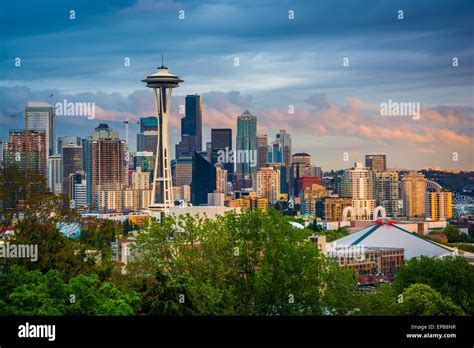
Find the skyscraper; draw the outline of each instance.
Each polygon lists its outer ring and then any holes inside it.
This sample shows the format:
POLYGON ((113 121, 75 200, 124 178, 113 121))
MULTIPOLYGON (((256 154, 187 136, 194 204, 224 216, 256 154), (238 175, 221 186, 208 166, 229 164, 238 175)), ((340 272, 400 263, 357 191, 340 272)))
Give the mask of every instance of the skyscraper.
POLYGON ((214 166, 204 158, 195 151, 193 157, 192 169, 192 173, 193 179, 191 185, 191 201, 193 205, 200 205, 207 204, 208 200, 208 193, 212 193, 216 188, 216 171, 214 166))
POLYGON ((253 173, 254 178, 253 179, 254 190, 256 193, 258 198, 267 198, 270 203, 274 204, 278 201, 280 194, 280 174, 279 170, 272 168, 262 168, 253 173))
POLYGON ((4 156, 4 167, 17 166, 20 171, 25 172, 32 172, 37 173, 46 178, 47 161, 46 156, 46 139, 44 131, 20 130, 9 130, 9 140, 5 143, 4 156))
POLYGON ((182 154, 184 154, 191 157, 195 151, 199 152, 202 151, 202 97, 196 94, 197 95, 187 95, 185 99, 185 116, 181 120, 181 142, 176 145, 176 152, 175 156, 177 160, 182 154))
POLYGON ((386 155, 384 154, 368 154, 370 155, 365 155, 365 168, 366 166, 369 170, 376 171, 384 171, 387 169, 386 162, 386 155))
POLYGON ((85 172, 84 171, 80 171, 73 174, 70 174, 68 180, 70 186, 68 189, 68 194, 73 202, 73 207, 78 208, 82 208, 87 207, 87 188, 85 172))
POLYGON ((174 172, 175 179, 174 182, 174 186, 180 187, 184 185, 191 185, 193 178, 192 173, 193 175, 193 158, 190 156, 182 156, 176 160, 174 172))
POLYGON ((257 135, 257 167, 258 169, 266 167, 268 154, 268 139, 267 135, 257 135))
POLYGON ((405 216, 409 218, 419 218, 424 217, 425 209, 425 203, 426 181, 423 175, 415 171, 410 171, 402 178, 402 189, 403 211, 405 216))
POLYGON ((57 149, 56 153, 63 155, 62 154, 62 148, 64 145, 68 145, 73 144, 79 146, 81 146, 81 138, 77 136, 61 136, 63 137, 58 137, 57 144, 57 149))
MULTIPOLYGON (((232 129, 228 128, 219 128, 217 129, 211 129, 211 164, 215 164, 218 162, 219 154, 223 152, 228 153, 232 150, 232 129)), ((228 177, 227 180, 232 182, 234 170, 234 163, 225 160, 223 164, 225 169, 227 170, 228 177)))
POLYGON ((289 186, 290 188, 290 195, 295 197, 299 196, 298 185, 298 179, 305 177, 309 177, 312 175, 311 170, 311 156, 306 153, 297 153, 291 156, 291 161, 289 186))
POLYGON ((157 144, 157 137, 158 123, 156 117, 150 116, 152 117, 140 117, 140 133, 137 134, 137 152, 152 152, 153 154, 156 152, 157 144))
MULTIPOLYGON (((292 151, 292 146, 291 135, 284 130, 280 130, 280 133, 276 135, 276 142, 280 144, 280 148, 282 159, 279 161, 285 163, 287 169, 286 178, 290 178, 291 155, 292 151)), ((273 162, 279 162, 277 161, 273 160, 275 161, 273 162)))
POLYGON ((47 158, 55 153, 55 120, 54 107, 48 103, 38 102, 28 102, 27 106, 25 110, 25 122, 27 130, 36 131, 45 131, 46 157, 47 158))
POLYGON ((68 195, 70 187, 70 174, 74 174, 78 171, 82 171, 83 169, 82 150, 82 146, 79 146, 75 143, 66 145, 62 145, 62 193, 68 195))
POLYGON ((2 140, 0 140, 0 169, 4 168, 3 167, 3 158, 4 144, 2 140))
POLYGON ((88 192, 89 196, 88 205, 96 208, 98 201, 98 197, 99 191, 116 190, 120 190, 127 185, 127 171, 125 159, 126 146, 125 141, 120 140, 118 133, 109 128, 107 124, 100 124, 86 141, 86 161, 88 162, 86 165, 86 182, 89 187, 88 192))
POLYGON ((245 110, 243 114, 237 118, 237 127, 236 146, 237 152, 235 157, 236 159, 237 176, 236 180, 238 181, 237 186, 250 187, 252 174, 256 169, 257 153, 257 118, 251 114, 248 110, 245 110))
POLYGON ((50 191, 56 195, 62 194, 62 184, 63 180, 62 173, 62 159, 60 154, 51 155, 48 159, 48 186, 50 189, 50 191))
POLYGON ((346 170, 343 177, 342 190, 342 197, 350 197, 356 200, 373 200, 373 195, 372 178, 370 173, 368 169, 362 166, 363 163, 357 162, 353 168, 346 170))
POLYGON ((373 173, 374 183, 374 188, 375 198, 378 206, 384 207, 388 216, 394 217, 398 215, 399 211, 398 207, 399 197, 399 185, 398 181, 399 177, 397 171, 393 170, 394 171, 376 171, 373 173))
POLYGON ((448 219, 452 217, 452 192, 442 191, 437 191, 433 192, 425 192, 425 216, 433 221, 437 221, 444 220, 448 219))

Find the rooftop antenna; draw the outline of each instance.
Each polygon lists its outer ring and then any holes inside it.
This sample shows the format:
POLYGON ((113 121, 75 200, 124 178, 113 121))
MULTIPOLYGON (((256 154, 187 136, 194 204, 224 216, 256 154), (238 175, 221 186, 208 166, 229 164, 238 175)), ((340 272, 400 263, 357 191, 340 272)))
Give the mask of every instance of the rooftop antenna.
POLYGON ((161 54, 162 66, 163 68, 164 64, 163 52, 161 54))

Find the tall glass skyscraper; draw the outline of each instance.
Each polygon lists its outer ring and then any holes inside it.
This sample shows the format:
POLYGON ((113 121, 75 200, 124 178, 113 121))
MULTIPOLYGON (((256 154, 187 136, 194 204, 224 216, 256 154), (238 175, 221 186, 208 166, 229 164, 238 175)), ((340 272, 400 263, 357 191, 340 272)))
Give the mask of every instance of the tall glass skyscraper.
POLYGON ((177 160, 181 155, 192 156, 195 151, 198 152, 202 151, 202 97, 196 94, 197 95, 187 95, 185 99, 185 116, 181 120, 181 142, 176 145, 176 152, 175 156, 177 160))
POLYGON ((242 182, 246 181, 251 182, 251 178, 253 173, 257 168, 257 118, 251 114, 248 110, 245 110, 243 114, 237 118, 237 129, 236 146, 237 152, 235 157, 237 172, 237 180, 242 182))

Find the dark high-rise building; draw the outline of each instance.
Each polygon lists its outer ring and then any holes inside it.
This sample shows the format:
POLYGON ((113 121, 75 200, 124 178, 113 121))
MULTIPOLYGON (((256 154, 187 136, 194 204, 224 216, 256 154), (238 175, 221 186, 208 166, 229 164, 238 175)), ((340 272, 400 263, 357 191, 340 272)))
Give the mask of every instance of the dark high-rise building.
POLYGON ((365 168, 366 166, 369 170, 376 171, 386 171, 386 155, 384 154, 371 154, 369 155, 365 155, 365 168))
MULTIPOLYGON (((219 155, 225 153, 230 155, 232 148, 232 129, 228 128, 221 128, 219 129, 211 129, 211 164, 215 164, 218 163, 219 155)), ((227 181, 233 181, 234 165, 229 159, 228 156, 224 156, 223 161, 224 168, 227 170, 227 181)))
POLYGON ((214 166, 204 158, 195 151, 193 156, 192 171, 191 196, 191 201, 193 205, 197 206, 198 205, 207 204, 208 198, 208 193, 212 193, 216 188, 216 170, 214 166))
POLYGON ((152 152, 156 154, 157 142, 158 119, 152 116, 150 117, 140 117, 140 133, 137 134, 137 152, 152 152))
POLYGON ((251 114, 248 110, 246 110, 242 115, 238 117, 237 122, 236 152, 235 156, 236 165, 237 187, 251 187, 251 177, 257 166, 257 118, 251 114))
POLYGON ((187 95, 185 99, 185 116, 181 120, 181 142, 176 145, 175 157, 178 159, 181 155, 192 156, 195 150, 196 152, 202 151, 202 97, 196 94, 197 95, 187 95))
POLYGON ((65 145, 76 144, 74 145, 81 146, 81 138, 77 136, 61 136, 63 137, 58 137, 57 144, 57 154, 63 155, 62 154, 62 147, 65 145))
POLYGON ((69 194, 70 184, 70 174, 72 174, 83 170, 82 147, 75 144, 69 144, 67 145, 62 145, 62 173, 63 177, 62 184, 63 184, 62 191, 63 194, 69 194))
POLYGON ((263 168, 267 166, 268 146, 268 139, 267 135, 257 135, 257 167, 258 169, 263 168))
POLYGON ((297 153, 292 155, 291 160, 290 174, 289 187, 290 196, 299 197, 298 184, 298 179, 305 177, 312 177, 311 156, 306 153, 297 153))
POLYGON ((31 172, 38 173, 46 178, 47 162, 47 155, 48 149, 46 145, 46 131, 20 130, 9 130, 9 140, 5 143, 4 156, 4 168, 17 166, 20 171, 25 172, 31 172))
POLYGON ((193 172, 193 158, 191 157, 182 156, 177 159, 175 164, 174 171, 174 186, 179 187, 186 185, 191 185, 193 178, 192 176, 193 172))

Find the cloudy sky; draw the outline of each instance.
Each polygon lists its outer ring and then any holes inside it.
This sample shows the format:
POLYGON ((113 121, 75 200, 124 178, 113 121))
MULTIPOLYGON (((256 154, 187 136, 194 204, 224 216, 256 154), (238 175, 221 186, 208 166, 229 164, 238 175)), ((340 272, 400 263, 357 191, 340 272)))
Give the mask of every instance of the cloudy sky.
MULTIPOLYGON (((474 169, 473 135, 474 129, 474 2, 457 0, 384 0, 250 1, 155 1, 151 0, 119 1, 33 1, 1 0, 0 8, 0 139, 8 138, 8 129, 22 127, 22 119, 7 116, 23 110, 28 100, 54 103, 65 101, 96 102, 96 120, 83 117, 57 117, 57 135, 87 136, 103 119, 124 135, 122 120, 153 114, 153 104, 150 90, 146 90, 141 80, 161 63, 161 51, 171 72, 179 75, 185 81, 175 92, 171 120, 171 149, 178 140, 180 120, 178 109, 187 93, 203 95, 204 140, 210 141, 210 127, 228 127, 236 129, 236 117, 248 108, 258 119, 258 131, 273 140, 279 129, 285 129, 292 134, 294 152, 304 151, 312 154, 312 162, 325 170, 348 167, 355 161, 361 161, 365 153, 387 153, 389 167, 418 169, 428 165, 438 165, 451 168, 474 169), (421 103, 421 118, 380 115, 380 104, 389 101, 421 103), (349 162, 344 162, 344 152, 349 153, 349 162), (16 58, 21 58, 21 67, 15 66, 16 58), (398 19, 399 10, 403 10, 403 20, 398 19), (289 19, 289 10, 294 11, 294 19, 289 19), (343 66, 343 59, 348 58, 349 66, 343 66), (180 11, 184 11, 184 19, 179 19, 180 11), (459 65, 453 68, 453 57, 459 65), (71 9, 76 19, 70 19, 71 9), (295 113, 288 112, 292 104, 295 113), (123 64, 128 57, 130 66, 123 64)), ((134 150, 137 125, 130 125, 130 145, 134 150)))

